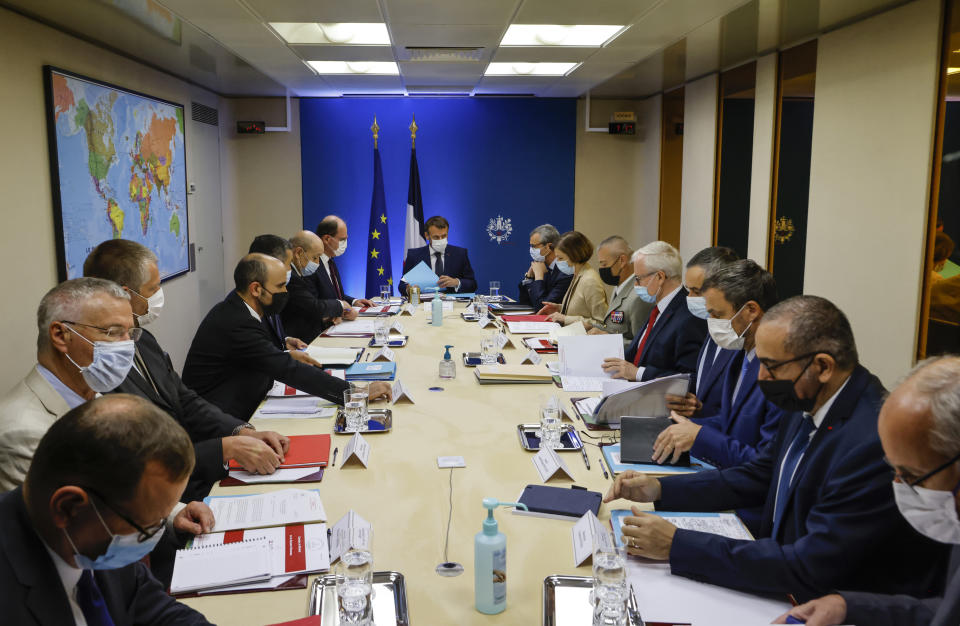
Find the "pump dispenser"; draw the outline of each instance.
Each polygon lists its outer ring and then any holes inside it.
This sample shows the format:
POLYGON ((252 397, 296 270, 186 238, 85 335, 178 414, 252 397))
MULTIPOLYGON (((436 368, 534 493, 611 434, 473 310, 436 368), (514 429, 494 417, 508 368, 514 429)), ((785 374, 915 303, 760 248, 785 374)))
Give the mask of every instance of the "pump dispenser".
POLYGON ((449 350, 455 346, 449 345, 445 345, 445 352, 442 359, 439 364, 439 378, 452 379, 456 377, 456 364, 453 360, 449 350))
POLYGON ((484 498, 481 505, 489 511, 482 525, 482 532, 475 534, 475 606, 478 611, 485 614, 498 614, 506 609, 506 536, 498 530, 498 525, 493 513, 494 509, 500 506, 512 506, 527 510, 527 506, 521 503, 503 502, 493 498, 484 498))

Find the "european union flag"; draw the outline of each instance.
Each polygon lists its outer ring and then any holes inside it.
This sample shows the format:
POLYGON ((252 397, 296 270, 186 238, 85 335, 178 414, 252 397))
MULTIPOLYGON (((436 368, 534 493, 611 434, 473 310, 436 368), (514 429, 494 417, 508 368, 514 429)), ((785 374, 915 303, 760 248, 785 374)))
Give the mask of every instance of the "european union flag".
POLYGON ((370 222, 368 233, 368 245, 366 283, 365 297, 380 296, 380 286, 385 285, 390 286, 390 294, 393 295, 393 282, 386 207, 381 162, 379 151, 375 146, 374 151, 374 174, 370 222))

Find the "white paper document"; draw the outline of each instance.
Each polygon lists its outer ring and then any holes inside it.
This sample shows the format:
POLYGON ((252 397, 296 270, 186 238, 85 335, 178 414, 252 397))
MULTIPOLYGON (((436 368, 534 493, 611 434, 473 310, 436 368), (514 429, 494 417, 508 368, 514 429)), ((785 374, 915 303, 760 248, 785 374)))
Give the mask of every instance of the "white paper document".
POLYGON ((575 566, 579 566, 592 556, 593 552, 600 547, 612 547, 614 543, 613 536, 609 529, 603 525, 592 511, 587 511, 576 523, 572 529, 572 535, 574 559, 575 566))
POLYGON ((397 378, 392 387, 392 404, 396 404, 403 399, 412 404, 416 403, 415 402, 412 397, 408 388, 397 378))
POLYGON ((315 346, 311 345, 304 350, 308 356, 319 362, 325 366, 334 365, 349 365, 356 362, 358 355, 362 352, 362 348, 336 348, 315 346))
POLYGON ((292 482, 318 472, 323 468, 313 466, 307 467, 282 468, 278 469, 272 474, 255 474, 242 470, 232 470, 228 472, 228 476, 242 481, 247 484, 260 483, 285 483, 292 482))
POLYGON ((213 512, 216 522, 212 532, 325 521, 326 516, 318 490, 289 489, 244 496, 211 496, 204 499, 213 512))
POLYGON ((271 558, 269 542, 262 538, 257 540, 235 543, 226 548, 219 548, 214 551, 207 549, 183 549, 176 552, 173 575, 170 586, 171 593, 178 594, 217 586, 247 583, 259 580, 267 580, 271 575, 271 558))
MULTIPOLYGON (((271 576, 278 576, 308 572, 318 572, 328 570, 330 566, 329 548, 326 524, 322 523, 243 530, 239 541, 265 540, 270 548, 271 576)), ((234 544, 226 542, 226 533, 212 533, 195 537, 191 545, 191 549, 234 544)))
POLYGON ((589 398, 585 398, 578 400, 575 404, 581 415, 591 415, 595 414, 596 410, 599 406, 601 402, 601 398, 597 397, 593 397, 589 398))
POLYGON ((281 398, 268 397, 261 407, 254 413, 253 417, 258 418, 315 418, 334 417, 337 406, 323 399, 312 396, 290 396, 281 398))
POLYGON ((329 336, 343 336, 374 335, 376 320, 367 318, 341 322, 341 323, 331 327, 324 332, 329 336))
POLYGON ((336 523, 331 530, 330 541, 330 560, 332 564, 346 552, 351 549, 369 549, 370 544, 371 524, 351 510, 336 523))
POLYGON ((365 467, 367 467, 370 453, 370 445, 358 432, 352 436, 345 448, 342 466, 345 465, 353 459, 360 462, 365 467))
POLYGON ((552 322, 525 322, 507 321, 507 326, 510 333, 515 334, 548 334, 554 329, 559 328, 559 324, 552 322))
POLYGON ((296 389, 280 381, 275 381, 273 386, 267 393, 267 397, 274 397, 285 398, 307 396, 307 393, 296 389))
POLYGON ((560 326, 549 333, 549 339, 552 341, 557 342, 559 337, 580 336, 584 336, 588 334, 582 322, 580 320, 568 325, 560 326))
POLYGON ((559 473, 567 478, 574 479, 565 462, 554 449, 542 448, 533 458, 532 460, 543 482, 545 483, 559 473))

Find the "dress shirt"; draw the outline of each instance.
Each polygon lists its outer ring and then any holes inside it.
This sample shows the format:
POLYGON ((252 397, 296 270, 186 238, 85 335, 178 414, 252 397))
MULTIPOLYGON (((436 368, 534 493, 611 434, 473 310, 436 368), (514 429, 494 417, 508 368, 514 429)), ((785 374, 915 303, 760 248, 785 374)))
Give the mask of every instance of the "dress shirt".
MULTIPOLYGON (((50 371, 41 364, 37 364, 37 370, 63 398, 69 408, 72 409, 86 402, 84 398, 71 389, 50 371)), ((96 393, 97 398, 102 394, 96 393)))
MULTIPOLYGON (((430 247, 429 250, 429 255, 431 266, 432 271, 437 274, 436 270, 437 256, 436 258, 437 251, 430 247)), ((459 292, 461 284, 459 279, 457 279, 457 285, 454 292, 459 292)), ((441 256, 444 254, 440 252, 441 256)))
POLYGON ((67 563, 44 542, 43 544, 55 566, 67 597, 68 601, 76 626, 87 626, 87 622, 80 606, 77 601, 77 585, 84 570, 72 566, 67 563))
POLYGON ((260 315, 248 304, 244 300, 244 304, 253 317, 259 322, 262 322, 262 319, 260 315))
MULTIPOLYGON (((663 297, 656 305, 659 310, 657 320, 659 320, 661 315, 666 309, 672 300, 680 290, 682 286, 682 284, 663 297)), ((642 381, 642 378, 645 367, 638 367, 635 377, 635 381, 642 381)), ((653 327, 648 330, 652 333, 653 327)), ((648 332, 646 328, 643 332, 648 332)), ((654 324, 655 327, 656 322, 654 324)))

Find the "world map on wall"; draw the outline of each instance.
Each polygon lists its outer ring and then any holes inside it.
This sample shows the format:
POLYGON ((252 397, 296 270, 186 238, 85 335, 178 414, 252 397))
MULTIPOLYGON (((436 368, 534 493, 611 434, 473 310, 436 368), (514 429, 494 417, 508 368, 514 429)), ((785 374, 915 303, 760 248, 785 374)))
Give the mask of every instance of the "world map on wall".
POLYGON ((90 251, 102 241, 112 238, 124 238, 142 243, 157 255, 161 279, 187 271, 189 267, 183 107, 51 70, 50 85, 52 99, 51 124, 56 143, 56 174, 53 185, 59 185, 62 243, 67 279, 82 276, 83 263, 90 251))

